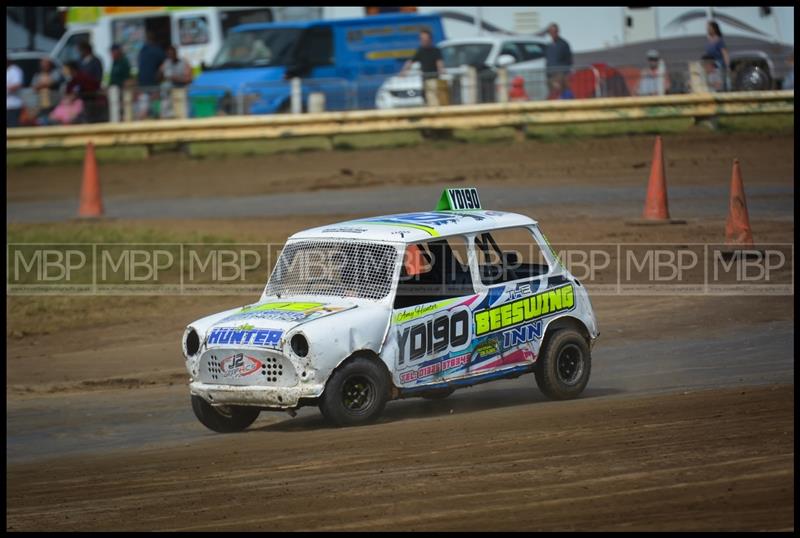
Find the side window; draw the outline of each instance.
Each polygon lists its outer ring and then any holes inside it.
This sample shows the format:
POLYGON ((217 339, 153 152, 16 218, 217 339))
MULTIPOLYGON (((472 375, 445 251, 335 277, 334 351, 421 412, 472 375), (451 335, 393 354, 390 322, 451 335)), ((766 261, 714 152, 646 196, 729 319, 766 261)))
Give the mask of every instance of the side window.
POLYGON ((206 16, 191 16, 178 19, 178 28, 180 45, 192 45, 205 44, 210 41, 208 20, 206 16))
POLYGON ((505 42, 502 47, 499 54, 501 55, 506 54, 513 56, 518 63, 521 59, 521 55, 517 46, 513 43, 509 42, 505 42))
POLYGON ((113 43, 119 44, 132 67, 138 67, 138 55, 145 41, 146 28, 145 20, 141 18, 126 18, 124 19, 116 20, 112 22, 112 39, 113 43))
POLYGON ((80 32, 82 33, 77 33, 68 38, 65 45, 59 53, 57 59, 63 65, 70 61, 80 61, 80 55, 77 47, 80 42, 85 41, 90 42, 90 36, 88 32, 80 32))
POLYGON ((310 67, 330 65, 334 63, 333 35, 330 27, 315 27, 307 30, 301 39, 296 54, 297 61, 301 64, 310 67))
POLYGON ((546 274, 549 270, 548 264, 530 230, 523 227, 516 227, 485 232, 475 237, 475 247, 482 283, 488 286, 523 279, 527 279, 546 274))
POLYGON ((523 54, 522 61, 529 61, 538 59, 544 57, 544 50, 543 46, 537 43, 525 42, 516 43, 523 54))
POLYGON ((467 244, 465 238, 458 236, 408 245, 404 254, 403 263, 395 301, 394 308, 401 308, 438 301, 449 298, 473 294, 474 290, 468 261, 467 244))
POLYGON ((231 29, 239 25, 248 23, 273 22, 273 13, 270 8, 262 7, 250 9, 238 9, 230 11, 223 11, 219 13, 222 29, 223 39, 226 37, 231 29))

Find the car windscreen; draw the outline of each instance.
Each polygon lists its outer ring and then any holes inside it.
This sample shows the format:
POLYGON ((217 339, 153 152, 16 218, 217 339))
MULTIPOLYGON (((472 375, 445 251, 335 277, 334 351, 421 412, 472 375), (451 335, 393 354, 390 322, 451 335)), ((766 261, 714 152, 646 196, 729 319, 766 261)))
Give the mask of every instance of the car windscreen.
POLYGON ((266 294, 272 296, 309 295, 340 297, 351 297, 375 300, 379 300, 387 296, 392 288, 392 279, 398 254, 395 246, 359 241, 344 241, 311 240, 291 242, 285 246, 277 262, 266 288, 266 294))
POLYGON ((302 29, 285 28, 283 29, 268 29, 233 32, 228 35, 209 68, 214 69, 221 69, 251 67, 282 66, 290 64, 292 52, 302 32, 302 29))
POLYGON ((479 67, 485 64, 492 47, 492 44, 480 43, 472 43, 470 44, 464 44, 444 45, 441 49, 445 67, 458 67, 462 65, 467 65, 479 67))

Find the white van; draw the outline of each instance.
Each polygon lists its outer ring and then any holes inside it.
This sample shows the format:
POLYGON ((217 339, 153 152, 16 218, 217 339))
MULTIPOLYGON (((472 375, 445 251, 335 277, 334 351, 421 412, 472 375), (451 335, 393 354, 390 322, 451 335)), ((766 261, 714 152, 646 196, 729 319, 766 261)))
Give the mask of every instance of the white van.
POLYGON ((288 7, 81 7, 67 8, 67 29, 50 54, 61 63, 79 59, 78 44, 82 41, 88 41, 103 64, 104 76, 108 77, 112 62, 110 52, 111 45, 117 43, 121 46, 136 73, 138 54, 145 41, 146 31, 153 31, 157 41, 163 48, 173 44, 178 48, 180 56, 190 61, 194 69, 198 71, 202 63, 211 63, 229 30, 240 24, 259 22, 273 22, 314 18, 320 8, 288 7))

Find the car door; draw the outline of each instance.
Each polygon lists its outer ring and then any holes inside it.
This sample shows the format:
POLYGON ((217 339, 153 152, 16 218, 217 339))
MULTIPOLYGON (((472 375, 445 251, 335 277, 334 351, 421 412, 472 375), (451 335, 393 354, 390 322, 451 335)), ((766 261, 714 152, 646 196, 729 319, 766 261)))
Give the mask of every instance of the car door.
POLYGON ((472 307, 473 335, 473 350, 468 371, 469 375, 495 375, 500 371, 525 371, 537 358, 548 319, 556 315, 574 308, 573 288, 571 282, 554 272, 552 259, 542 248, 530 228, 522 226, 477 233, 474 239, 476 271, 483 290, 481 297, 472 307))
POLYGON ((428 387, 465 375, 468 365, 472 340, 472 312, 470 306, 481 296, 475 292, 467 238, 463 236, 452 236, 408 245, 406 249, 395 298, 389 338, 391 344, 387 346, 393 356, 394 383, 405 388, 428 387))

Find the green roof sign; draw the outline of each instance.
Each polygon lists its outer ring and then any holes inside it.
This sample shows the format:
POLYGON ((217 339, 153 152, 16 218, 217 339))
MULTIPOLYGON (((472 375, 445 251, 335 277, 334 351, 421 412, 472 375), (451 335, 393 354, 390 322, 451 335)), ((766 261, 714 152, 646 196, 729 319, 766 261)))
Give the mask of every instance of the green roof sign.
POLYGON ((448 188, 443 191, 435 210, 437 211, 448 210, 476 210, 481 209, 481 206, 477 190, 476 188, 448 188))

